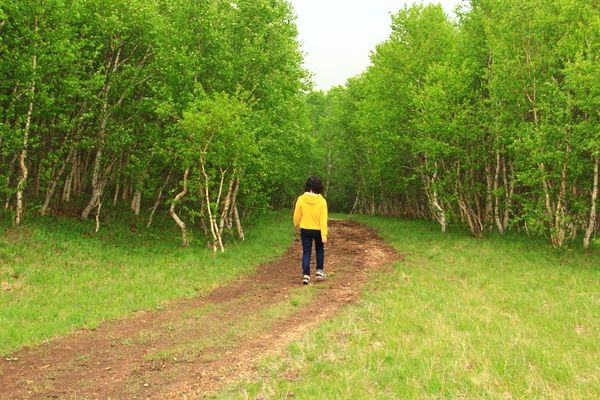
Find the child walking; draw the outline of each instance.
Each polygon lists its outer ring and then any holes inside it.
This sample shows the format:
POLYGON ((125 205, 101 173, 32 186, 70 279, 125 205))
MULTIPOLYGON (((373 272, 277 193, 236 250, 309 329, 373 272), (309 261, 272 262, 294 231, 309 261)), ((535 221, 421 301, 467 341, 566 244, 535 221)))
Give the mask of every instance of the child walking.
POLYGON ((320 281, 325 279, 325 275, 323 271, 324 265, 324 243, 327 243, 327 225, 328 211, 326 199, 322 196, 323 188, 321 180, 315 176, 310 176, 305 184, 305 193, 298 197, 295 207, 293 219, 295 227, 301 229, 301 238, 303 250, 302 264, 303 276, 303 284, 307 286, 310 282, 310 263, 312 247, 312 243, 315 242, 316 258, 316 280, 320 281))

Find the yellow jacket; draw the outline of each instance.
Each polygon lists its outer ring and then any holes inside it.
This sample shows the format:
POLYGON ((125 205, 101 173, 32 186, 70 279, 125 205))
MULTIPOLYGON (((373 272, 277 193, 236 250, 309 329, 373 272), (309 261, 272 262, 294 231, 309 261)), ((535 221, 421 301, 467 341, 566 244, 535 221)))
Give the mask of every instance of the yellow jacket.
POLYGON ((294 226, 306 229, 319 230, 321 231, 322 240, 326 241, 328 232, 327 227, 328 211, 326 199, 321 195, 307 192, 297 198, 293 219, 294 219, 294 226))

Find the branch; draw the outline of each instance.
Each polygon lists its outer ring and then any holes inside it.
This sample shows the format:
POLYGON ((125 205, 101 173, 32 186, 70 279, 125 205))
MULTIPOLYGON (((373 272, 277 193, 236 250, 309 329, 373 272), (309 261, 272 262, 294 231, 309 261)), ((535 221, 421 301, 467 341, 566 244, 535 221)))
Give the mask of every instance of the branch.
POLYGON ((136 83, 130 85, 127 90, 125 90, 114 105, 115 106, 120 106, 126 97, 130 92, 131 90, 132 89, 140 85, 151 78, 155 73, 156 72, 152 72, 152 73, 146 76, 136 83))

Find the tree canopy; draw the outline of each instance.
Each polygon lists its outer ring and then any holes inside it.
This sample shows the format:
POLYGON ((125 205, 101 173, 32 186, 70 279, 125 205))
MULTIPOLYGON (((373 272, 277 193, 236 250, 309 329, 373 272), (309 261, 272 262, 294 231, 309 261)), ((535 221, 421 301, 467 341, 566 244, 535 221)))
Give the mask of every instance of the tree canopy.
POLYGON ((78 214, 82 219, 100 215, 102 208, 128 203, 137 220, 142 202, 151 208, 145 214, 149 226, 157 207, 174 205, 172 215, 186 234, 186 224, 193 223, 211 233, 216 247, 224 231, 237 222, 237 234, 243 236, 240 219, 257 209, 288 204, 305 174, 300 167, 303 142, 307 144, 303 94, 308 90, 307 72, 303 70, 294 17, 289 4, 282 0, 143 0, 106 0, 93 2, 74 0, 8 0, 0 2, 0 193, 4 208, 14 213, 15 222, 20 224, 27 212, 78 214))
POLYGON ((450 19, 439 5, 416 5, 402 9, 392 17, 392 33, 372 54, 372 63, 366 72, 319 98, 320 139, 329 141, 331 148, 344 148, 327 161, 327 180, 340 184, 344 198, 340 200, 355 212, 435 219, 444 231, 452 224, 464 224, 477 237, 494 230, 503 233, 510 229, 548 237, 553 244, 559 247, 582 235, 585 247, 600 228, 597 214, 600 111, 598 100, 600 12, 596 2, 555 0, 551 1, 472 0, 469 7, 459 10, 457 19, 450 19))

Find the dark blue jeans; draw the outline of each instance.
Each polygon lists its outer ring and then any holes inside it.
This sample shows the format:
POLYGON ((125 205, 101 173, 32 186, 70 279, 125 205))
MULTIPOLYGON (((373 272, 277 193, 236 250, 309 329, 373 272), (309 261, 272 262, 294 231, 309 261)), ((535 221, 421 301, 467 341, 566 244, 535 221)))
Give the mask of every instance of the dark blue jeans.
POLYGON ((310 275, 310 262, 313 240, 315 244, 316 254, 316 266, 317 270, 323 270, 324 264, 324 246, 323 244, 320 230, 301 229, 301 237, 303 250, 302 267, 304 275, 310 275))

